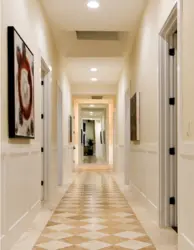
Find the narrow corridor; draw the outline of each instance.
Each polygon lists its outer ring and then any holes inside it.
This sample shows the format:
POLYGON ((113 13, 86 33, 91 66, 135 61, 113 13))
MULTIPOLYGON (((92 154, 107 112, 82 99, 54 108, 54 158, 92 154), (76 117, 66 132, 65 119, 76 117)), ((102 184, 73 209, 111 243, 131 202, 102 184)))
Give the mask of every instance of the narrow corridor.
POLYGON ((50 250, 64 249, 71 250, 82 250, 87 249, 96 250, 100 249, 109 250, 115 249, 120 250, 128 249, 135 250, 152 250, 156 249, 153 245, 150 239, 142 227, 136 216, 118 187, 112 176, 111 171, 106 170, 81 171, 78 175, 76 179, 62 199, 60 203, 45 228, 37 242, 33 250, 41 250, 45 249, 50 250))

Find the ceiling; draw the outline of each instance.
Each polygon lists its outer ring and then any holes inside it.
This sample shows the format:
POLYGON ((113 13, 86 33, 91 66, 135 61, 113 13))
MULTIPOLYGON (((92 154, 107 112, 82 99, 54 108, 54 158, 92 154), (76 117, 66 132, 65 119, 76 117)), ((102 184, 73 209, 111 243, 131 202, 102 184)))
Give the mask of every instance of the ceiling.
POLYGON ((90 31, 94 30, 103 31, 128 31, 136 27, 145 6, 147 0, 100 0, 100 9, 87 9, 87 0, 41 0, 41 1, 52 24, 57 27, 61 30, 70 31, 90 31))
POLYGON ((68 60, 66 71, 69 81, 73 84, 92 84, 96 83, 101 84, 117 84, 118 81, 120 77, 124 64, 124 59, 122 58, 72 58, 68 60), (92 67, 97 68, 98 72, 91 72, 90 70, 92 67), (91 78, 97 78, 98 80, 97 82, 93 82, 92 83, 91 78))
POLYGON ((63 57, 68 59, 68 63, 66 67, 67 76, 71 84, 74 84, 74 87, 83 87, 84 91, 93 85, 94 92, 96 91, 95 86, 97 85, 106 87, 107 89, 118 83, 124 64, 124 57, 128 55, 132 49, 135 33, 147 2, 147 0, 100 0, 100 8, 96 9, 88 9, 87 4, 87 0, 40 0, 48 18, 55 41, 57 47, 63 57), (93 38, 89 40, 82 39, 78 39, 76 31, 101 31, 115 31, 118 35, 118 39, 109 40, 107 36, 104 40, 93 38), (99 68, 97 72, 90 72, 91 67, 99 68), (92 77, 98 78, 98 82, 91 82, 92 77))
POLYGON ((81 112, 81 117, 84 118, 91 118, 91 119, 102 117, 104 114, 105 116, 105 109, 98 109, 93 108, 89 109, 82 109, 81 112))

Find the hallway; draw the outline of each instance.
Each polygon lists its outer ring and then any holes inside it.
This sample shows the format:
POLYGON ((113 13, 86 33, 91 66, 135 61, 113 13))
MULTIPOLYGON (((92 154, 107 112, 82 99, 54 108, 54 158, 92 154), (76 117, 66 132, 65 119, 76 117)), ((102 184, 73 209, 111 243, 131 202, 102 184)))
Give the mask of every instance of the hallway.
POLYGON ((93 171, 83 171, 79 173, 74 182, 67 191, 45 228, 37 242, 33 250, 41 250, 45 249, 50 250, 64 249, 71 250, 82 250, 87 249, 96 250, 100 249, 109 250, 115 249, 120 250, 128 249, 135 250, 141 249, 148 250, 152 250, 156 249, 135 215, 124 196, 119 189, 110 172, 97 169, 93 171))

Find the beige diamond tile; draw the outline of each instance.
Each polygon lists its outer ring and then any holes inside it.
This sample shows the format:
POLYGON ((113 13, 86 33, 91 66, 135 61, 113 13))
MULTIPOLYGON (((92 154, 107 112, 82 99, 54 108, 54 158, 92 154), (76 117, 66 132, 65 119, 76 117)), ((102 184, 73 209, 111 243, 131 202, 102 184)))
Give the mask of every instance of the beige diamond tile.
POLYGON ((78 246, 71 246, 69 247, 68 247, 61 249, 58 250, 87 250, 78 246))
POLYGON ((98 231, 106 234, 114 234, 119 233, 125 231, 125 230, 118 229, 116 228, 109 227, 101 230, 98 231))
POLYGON ((88 242, 90 240, 81 236, 73 236, 71 237, 65 238, 64 241, 69 243, 73 245, 78 244, 80 244, 84 242, 88 242))
POLYGON ((77 227, 79 228, 74 228, 67 230, 66 231, 66 232, 71 234, 78 235, 82 233, 88 232, 89 231, 83 228, 81 228, 77 227))
POLYGON ((101 241, 111 244, 115 245, 116 244, 120 243, 124 241, 126 241, 126 239, 124 238, 113 235, 112 235, 98 239, 101 241))
POLYGON ((57 240, 67 238, 72 236, 73 235, 68 233, 62 232, 51 232, 53 233, 44 234, 42 234, 46 237, 50 239, 54 239, 57 240))

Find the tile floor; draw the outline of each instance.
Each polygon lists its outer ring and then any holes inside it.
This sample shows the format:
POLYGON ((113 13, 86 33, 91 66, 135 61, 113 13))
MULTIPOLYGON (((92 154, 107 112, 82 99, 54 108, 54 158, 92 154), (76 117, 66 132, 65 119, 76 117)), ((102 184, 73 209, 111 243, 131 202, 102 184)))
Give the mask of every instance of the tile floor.
POLYGON ((62 199, 54 213, 50 219, 34 247, 33 250, 63 250, 97 250, 101 249, 106 250, 123 250, 127 249, 132 250, 152 250, 156 249, 135 215, 124 196, 119 189, 109 172, 101 171, 85 171, 78 174, 80 177, 76 179, 62 199))

